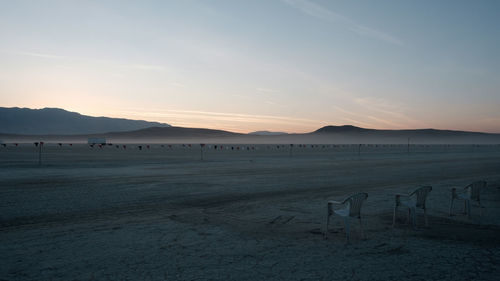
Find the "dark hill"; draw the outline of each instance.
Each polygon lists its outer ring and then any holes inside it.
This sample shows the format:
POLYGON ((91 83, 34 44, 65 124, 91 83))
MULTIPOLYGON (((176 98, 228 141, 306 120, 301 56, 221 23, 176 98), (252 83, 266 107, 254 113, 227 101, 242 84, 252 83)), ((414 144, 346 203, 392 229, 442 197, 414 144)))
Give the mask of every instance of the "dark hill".
POLYGON ((371 131, 377 131, 375 130, 362 128, 350 125, 343 125, 341 126, 326 126, 319 129, 313 132, 314 133, 318 134, 339 133, 357 133, 371 131))
POLYGON ((309 134, 309 135, 332 139, 338 142, 355 143, 403 143, 409 140, 413 143, 500 143, 500 134, 448 130, 426 129, 400 130, 387 130, 369 129, 357 127, 350 125, 342 126, 325 126, 309 134))
POLYGON ((36 135, 64 135, 93 134, 109 132, 131 131, 155 126, 158 127, 169 127, 169 125, 163 123, 124 119, 120 118, 96 117, 87 116, 57 108, 31 109, 27 108, 4 108, 0 107, 0 133, 9 134, 36 135))
POLYGON ((126 132, 114 132, 103 134, 104 136, 112 138, 149 138, 153 139, 164 138, 207 138, 230 137, 241 136, 242 134, 235 133, 227 131, 198 128, 172 127, 152 127, 150 128, 142 129, 134 131, 126 132))

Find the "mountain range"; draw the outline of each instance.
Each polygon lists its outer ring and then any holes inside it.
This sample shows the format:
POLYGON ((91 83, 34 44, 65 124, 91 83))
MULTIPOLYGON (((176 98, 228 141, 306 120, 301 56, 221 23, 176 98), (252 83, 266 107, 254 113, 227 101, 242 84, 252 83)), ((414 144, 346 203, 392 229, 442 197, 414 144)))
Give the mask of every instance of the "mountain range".
POLYGON ((28 108, 10 108, 0 107, 0 133, 9 134, 34 135, 61 135, 90 134, 112 132, 129 131, 153 127, 169 127, 170 125, 163 123, 124 119, 120 118, 96 117, 87 116, 57 108, 30 109, 28 108))
POLYGON ((291 134, 279 132, 259 131, 247 134, 236 133, 222 130, 176 127, 163 123, 114 118, 85 116, 77 113, 55 108, 46 108, 37 110, 24 108, 0 108, 0 139, 6 141, 29 141, 33 140, 85 142, 89 138, 105 138, 113 142, 209 142, 232 143, 395 143, 432 143, 465 144, 469 143, 484 144, 500 144, 500 134, 430 129, 400 130, 383 130, 362 128, 350 125, 336 126, 326 126, 310 133, 296 134, 291 134))

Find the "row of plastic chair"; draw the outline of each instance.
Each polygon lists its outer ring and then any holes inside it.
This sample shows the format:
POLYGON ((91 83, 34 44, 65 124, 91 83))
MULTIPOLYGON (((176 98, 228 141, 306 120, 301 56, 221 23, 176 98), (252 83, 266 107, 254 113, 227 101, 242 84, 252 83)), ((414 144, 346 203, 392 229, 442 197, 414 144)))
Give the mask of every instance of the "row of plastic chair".
MULTIPOLYGON (((337 201, 331 200, 327 202, 327 216, 324 237, 327 238, 330 218, 335 214, 343 218, 344 222, 347 242, 349 242, 350 226, 349 222, 351 218, 357 218, 359 222, 362 237, 364 238, 364 234, 361 219, 361 207, 363 203, 368 197, 368 193, 357 193, 346 198, 342 201, 337 201), (335 209, 332 207, 339 204, 343 208, 335 209)), ((422 186, 408 194, 395 194, 395 201, 393 213, 393 227, 395 226, 398 207, 403 207, 408 210, 408 223, 412 222, 413 227, 416 228, 416 217, 417 209, 421 209, 424 211, 425 225, 428 226, 426 200, 428 195, 432 190, 432 186, 422 186)), ((480 209, 480 218, 482 215, 482 208, 480 200, 480 191, 487 185, 486 181, 476 181, 459 190, 456 188, 451 189, 451 199, 449 211, 449 215, 452 215, 454 200, 460 200, 464 201, 464 211, 470 219, 471 213, 471 201, 478 202, 480 209)))

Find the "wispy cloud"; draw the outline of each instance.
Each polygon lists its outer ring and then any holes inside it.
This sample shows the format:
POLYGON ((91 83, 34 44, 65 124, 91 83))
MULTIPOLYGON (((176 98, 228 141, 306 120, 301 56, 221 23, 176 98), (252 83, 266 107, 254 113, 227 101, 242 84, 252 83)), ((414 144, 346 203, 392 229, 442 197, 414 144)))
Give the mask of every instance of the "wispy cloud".
POLYGON ((310 16, 329 22, 335 22, 343 25, 350 30, 360 35, 373 38, 397 45, 403 45, 403 42, 399 39, 382 31, 362 25, 347 17, 343 15, 337 13, 327 8, 320 5, 309 0, 280 0, 285 3, 302 12, 310 16))
POLYGON ((273 94, 281 92, 280 91, 272 89, 266 88, 256 88, 257 91, 261 93, 269 94, 273 94))
POLYGON ((399 39, 393 36, 378 30, 364 26, 360 25, 356 25, 352 27, 351 26, 351 30, 361 35, 363 35, 381 40, 390 43, 401 46, 405 44, 399 39))
POLYGON ((0 49, 0 53, 9 55, 24 56, 40 58, 55 60, 61 60, 83 62, 92 63, 105 64, 128 69, 142 70, 151 71, 164 71, 168 69, 164 66, 160 65, 156 65, 136 63, 122 63, 109 60, 93 58, 73 56, 64 56, 44 53, 23 51, 1 50, 0 49))
POLYGON ((133 69, 144 70, 163 71, 167 69, 163 66, 159 65, 157 65, 137 64, 125 64, 124 67, 132 68, 133 69))
POLYGON ((168 123, 176 126, 197 127, 202 127, 222 129, 227 129, 235 131, 240 131, 244 128, 254 127, 256 130, 264 128, 269 129, 276 129, 280 128, 282 130, 288 128, 296 131, 299 127, 303 132, 319 127, 323 122, 319 120, 293 117, 268 115, 216 112, 192 110, 178 110, 148 109, 132 108, 129 110, 120 110, 121 117, 123 114, 146 120, 164 120, 168 123))
POLYGON ((388 125, 392 125, 393 127, 404 128, 408 128, 408 126, 421 127, 426 125, 421 122, 417 120, 410 117, 406 114, 404 112, 409 110, 409 107, 402 103, 395 101, 389 101, 384 99, 367 97, 359 97, 354 99, 355 103, 360 106, 366 111, 367 110, 372 112, 376 114, 376 116, 369 116, 369 118, 378 121, 383 122, 388 125), (391 120, 398 120, 397 123, 391 120), (382 116, 387 117, 382 119, 382 116))
POLYGON ((393 128, 401 129, 405 128, 405 126, 397 122, 391 121, 393 119, 382 118, 370 115, 366 115, 366 117, 377 122, 379 124, 383 124, 387 126, 389 126, 393 128))
POLYGON ((374 127, 372 123, 368 123, 364 122, 354 119, 347 117, 343 116, 345 117, 340 117, 340 119, 347 121, 347 124, 364 127, 365 128, 374 128, 374 127))
POLYGON ((238 113, 234 113, 212 112, 206 111, 184 110, 168 110, 167 112, 161 113, 151 113, 154 114, 161 114, 165 115, 180 114, 187 114, 201 116, 207 116, 215 118, 227 119, 234 120, 238 119, 243 120, 265 121, 272 120, 278 120, 285 123, 289 123, 300 122, 305 123, 318 124, 319 121, 317 120, 302 118, 288 117, 269 115, 242 114, 238 113))
POLYGON ((171 82, 170 85, 181 88, 185 88, 186 86, 185 84, 178 82, 171 82))
POLYGON ((331 106, 336 111, 342 113, 341 119, 349 122, 353 125, 360 125, 366 128, 378 128, 381 124, 393 126, 397 126, 397 125, 381 118, 377 118, 366 114, 357 113, 351 110, 347 110, 338 106, 331 106), (365 120, 369 118, 369 121, 365 120))
POLYGON ((63 59, 67 57, 57 55, 41 53, 31 52, 16 51, 0 50, 1 53, 15 55, 27 56, 43 58, 52 59, 63 59))
POLYGON ((391 102, 381 99, 366 97, 357 97, 352 100, 351 108, 347 109, 337 106, 332 106, 332 109, 342 114, 342 119, 351 121, 372 128, 381 128, 406 129, 411 127, 418 128, 424 127, 422 122, 415 120, 403 112, 408 111, 408 107, 401 103, 395 102, 391 102))

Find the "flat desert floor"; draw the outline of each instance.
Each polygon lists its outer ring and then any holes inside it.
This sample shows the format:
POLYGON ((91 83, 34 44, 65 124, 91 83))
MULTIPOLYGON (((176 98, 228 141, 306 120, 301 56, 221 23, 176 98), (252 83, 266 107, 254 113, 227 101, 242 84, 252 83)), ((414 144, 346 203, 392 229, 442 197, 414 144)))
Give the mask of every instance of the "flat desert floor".
POLYGON ((407 146, 387 145, 364 145, 359 154, 357 145, 293 146, 261 145, 243 145, 205 146, 202 153, 199 145, 142 145, 141 151, 137 145, 92 147, 81 144, 67 145, 46 144, 42 151, 42 165, 38 165, 38 149, 32 144, 0 146, 0 280, 326 280, 498 280, 500 265, 500 145, 478 146, 414 145, 407 154, 407 146), (358 221, 351 223, 351 242, 346 244, 342 220, 335 216, 328 240, 323 239, 327 200, 338 200, 357 192, 366 192, 370 195, 361 209, 366 238, 361 238, 358 221), (425 227, 423 213, 419 209, 417 230, 406 224, 406 210, 399 209, 396 227, 391 228, 395 193, 406 193, 422 185, 431 185, 433 189, 428 198, 429 227, 425 227), (463 215, 463 202, 456 202, 453 216, 448 216, 451 187, 460 188, 476 180, 487 180, 488 186, 481 191, 482 217, 478 206, 473 203, 471 219, 463 215))

